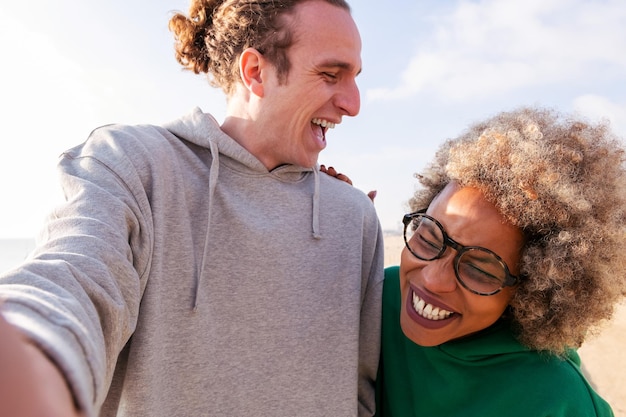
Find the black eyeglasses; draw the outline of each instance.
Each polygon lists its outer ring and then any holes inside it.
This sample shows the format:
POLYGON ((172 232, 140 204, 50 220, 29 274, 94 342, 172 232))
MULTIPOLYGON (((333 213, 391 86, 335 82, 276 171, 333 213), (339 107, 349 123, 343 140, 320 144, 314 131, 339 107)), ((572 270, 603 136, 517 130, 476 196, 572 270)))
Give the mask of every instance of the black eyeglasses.
POLYGON ((456 278, 463 287, 475 294, 486 296, 498 293, 502 288, 514 285, 519 278, 510 274, 508 266, 497 254, 490 250, 479 246, 463 246, 449 237, 441 224, 434 218, 425 214, 425 209, 409 214, 405 214, 403 218, 405 243, 407 248, 416 258, 426 261, 430 261, 440 258, 449 246, 458 252, 454 260, 454 267, 456 278))

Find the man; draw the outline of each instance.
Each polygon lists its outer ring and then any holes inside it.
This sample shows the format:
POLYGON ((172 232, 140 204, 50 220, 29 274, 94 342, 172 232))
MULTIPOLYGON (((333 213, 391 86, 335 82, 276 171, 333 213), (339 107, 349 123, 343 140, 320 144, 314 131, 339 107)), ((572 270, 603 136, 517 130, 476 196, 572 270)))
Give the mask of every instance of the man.
POLYGON ((228 99, 227 116, 221 125, 199 110, 166 126, 109 126, 95 130, 85 143, 66 152, 59 163, 67 202, 50 216, 42 242, 23 266, 0 277, 0 294, 3 316, 15 329, 0 321, 0 331, 10 336, 4 349, 29 366, 19 379, 39 384, 27 401, 20 401, 20 389, 27 385, 12 384, 2 395, 16 412, 39 406, 49 415, 70 415, 69 409, 87 416, 252 416, 343 416, 374 414, 374 384, 379 354, 380 300, 383 266, 381 230, 371 201, 361 192, 318 171, 317 158, 326 145, 326 133, 346 116, 356 116, 361 105, 355 79, 361 70, 360 35, 343 0, 233 1, 208 6, 202 1, 192 2, 189 16, 175 15, 169 24, 177 39, 177 58, 187 69, 209 73, 211 82, 225 91, 228 99))

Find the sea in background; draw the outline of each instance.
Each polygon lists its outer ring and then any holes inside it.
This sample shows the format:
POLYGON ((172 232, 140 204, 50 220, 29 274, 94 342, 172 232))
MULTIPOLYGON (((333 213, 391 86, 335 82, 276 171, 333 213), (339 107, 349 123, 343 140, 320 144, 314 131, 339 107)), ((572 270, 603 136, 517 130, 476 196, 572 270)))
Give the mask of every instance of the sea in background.
POLYGON ((24 260, 30 252, 34 249, 35 243, 35 239, 0 239, 0 273, 1 273, 16 266, 24 260))

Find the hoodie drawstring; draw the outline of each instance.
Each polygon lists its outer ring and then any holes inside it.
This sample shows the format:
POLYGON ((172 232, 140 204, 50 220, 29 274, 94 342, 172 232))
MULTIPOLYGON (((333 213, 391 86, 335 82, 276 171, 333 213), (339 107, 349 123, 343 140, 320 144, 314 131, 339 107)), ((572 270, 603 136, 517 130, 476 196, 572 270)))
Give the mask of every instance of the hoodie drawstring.
POLYGON ((313 237, 316 239, 321 239, 321 235, 319 231, 319 189, 320 185, 319 174, 319 167, 315 166, 313 169, 314 177, 314 191, 312 205, 313 203, 312 212, 312 225, 313 237))
POLYGON ((193 300, 193 311, 197 311, 201 280, 204 275, 204 270, 207 256, 207 252, 209 245, 211 222, 213 202, 213 195, 216 187, 219 174, 219 150, 217 145, 213 140, 209 139, 209 144, 212 157, 211 167, 209 173, 209 185, 208 202, 207 225, 204 245, 202 253, 202 257, 200 265, 200 269, 196 278, 194 299, 193 300))

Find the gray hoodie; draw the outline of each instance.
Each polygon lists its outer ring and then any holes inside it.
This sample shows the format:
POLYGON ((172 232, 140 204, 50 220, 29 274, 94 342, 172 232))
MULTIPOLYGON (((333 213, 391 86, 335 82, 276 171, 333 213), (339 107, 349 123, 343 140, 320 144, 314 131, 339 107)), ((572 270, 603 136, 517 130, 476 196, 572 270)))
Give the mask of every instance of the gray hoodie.
POLYGON ((95 130, 85 143, 64 153, 58 166, 67 202, 54 210, 47 221, 38 246, 23 265, 0 276, 0 299, 4 316, 34 340, 62 368, 79 404, 92 416, 341 416, 372 415, 374 410, 374 381, 378 364, 384 243, 374 207, 364 193, 315 169, 287 165, 268 171, 255 157, 220 130, 217 121, 197 109, 187 117, 165 126, 108 126, 95 130))

